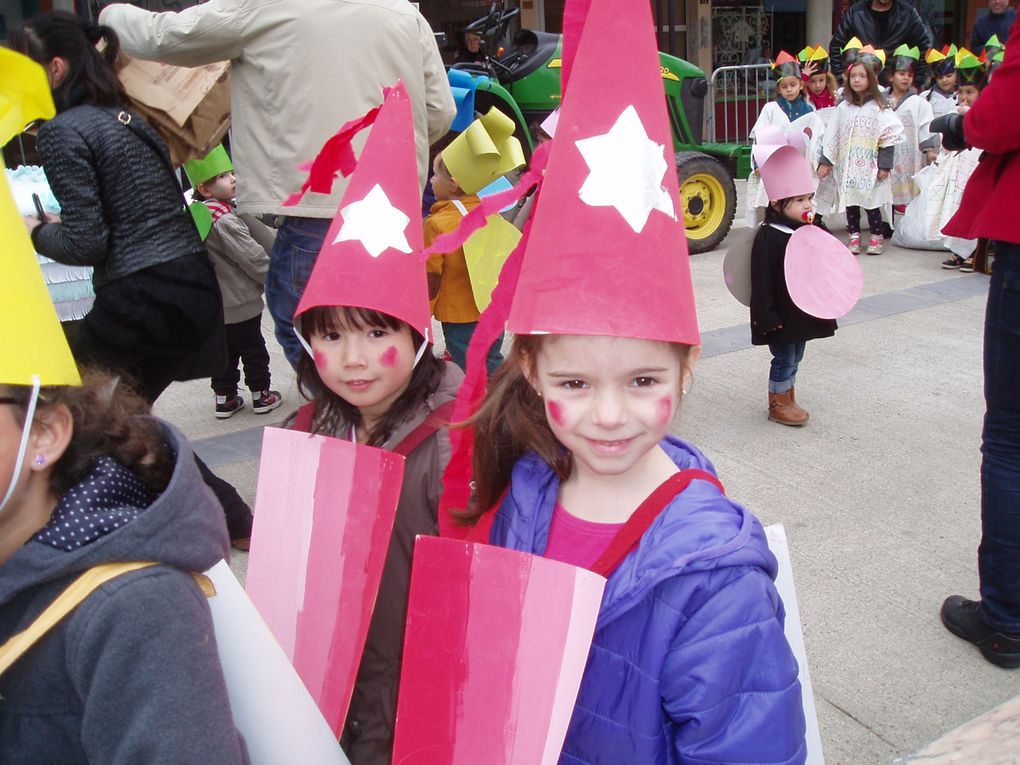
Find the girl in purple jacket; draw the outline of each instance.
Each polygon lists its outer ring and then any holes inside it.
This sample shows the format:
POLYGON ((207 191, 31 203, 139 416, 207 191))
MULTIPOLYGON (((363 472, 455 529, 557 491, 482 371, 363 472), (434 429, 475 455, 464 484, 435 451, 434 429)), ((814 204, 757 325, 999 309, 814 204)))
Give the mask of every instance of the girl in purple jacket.
MULTIPOLYGON (((805 729, 797 664, 783 633, 784 608, 772 582, 777 568, 758 520, 726 496, 711 464, 695 447, 670 434, 692 379, 700 342, 661 80, 649 62, 657 59, 649 6, 593 0, 576 56, 518 274, 511 263, 500 276, 500 286, 517 281, 505 315, 515 343, 472 420, 474 498, 460 516, 493 544, 593 569, 608 577, 591 649, 559 762, 572 764, 801 763, 805 758, 805 729), (627 50, 619 80, 606 85, 602 60, 609 47, 627 50)), ((462 508, 459 460, 444 476, 445 508, 462 508)))

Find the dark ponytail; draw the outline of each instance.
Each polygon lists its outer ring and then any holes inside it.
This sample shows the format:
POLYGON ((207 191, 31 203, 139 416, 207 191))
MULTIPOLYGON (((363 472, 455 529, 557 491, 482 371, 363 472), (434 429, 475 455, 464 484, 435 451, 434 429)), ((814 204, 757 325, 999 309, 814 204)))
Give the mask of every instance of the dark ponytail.
POLYGON ((115 66, 120 52, 119 39, 112 28, 82 19, 75 15, 64 11, 52 11, 27 20, 15 26, 10 33, 8 45, 46 67, 55 57, 65 60, 68 66, 67 76, 53 89, 54 101, 58 112, 80 104, 114 107, 124 106, 126 96, 116 74, 115 66), (96 47, 101 41, 103 45, 102 53, 96 47))

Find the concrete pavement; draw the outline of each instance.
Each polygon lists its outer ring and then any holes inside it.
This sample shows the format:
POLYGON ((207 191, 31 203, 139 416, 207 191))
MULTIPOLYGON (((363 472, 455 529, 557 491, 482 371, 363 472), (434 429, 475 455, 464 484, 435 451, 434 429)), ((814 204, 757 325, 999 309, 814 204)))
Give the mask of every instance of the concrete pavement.
MULTIPOLYGON (((992 667, 971 646, 945 632, 938 619, 939 606, 947 594, 977 595, 976 550, 979 539, 979 444, 983 410, 981 356, 982 325, 988 277, 940 269, 946 254, 890 248, 880 257, 859 256, 864 275, 864 297, 833 338, 809 343, 797 380, 798 401, 812 413, 804 429, 786 428, 765 420, 769 351, 749 345, 747 310, 730 296, 722 280, 723 249, 691 258, 705 351, 675 431, 702 448, 715 464, 729 495, 755 512, 764 523, 784 523, 789 538, 826 760, 831 765, 884 764, 915 751, 953 728, 1019 694, 1020 674, 992 667)), ((274 340, 268 314, 263 327, 273 355, 274 386, 285 394, 284 407, 258 418, 248 408, 226 422, 214 420, 212 393, 204 380, 175 385, 158 401, 156 412, 181 427, 211 466, 253 502, 262 425, 278 422, 300 402, 293 376, 274 340)), ((237 554, 234 567, 243 576, 246 555, 237 554)))

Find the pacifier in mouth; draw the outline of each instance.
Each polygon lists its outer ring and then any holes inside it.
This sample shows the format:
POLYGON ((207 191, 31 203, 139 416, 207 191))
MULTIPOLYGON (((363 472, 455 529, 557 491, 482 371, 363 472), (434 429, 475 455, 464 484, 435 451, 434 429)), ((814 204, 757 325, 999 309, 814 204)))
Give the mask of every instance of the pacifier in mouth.
POLYGON ((801 216, 803 221, 809 224, 813 222, 814 217, 814 213, 810 210, 806 210, 801 216))

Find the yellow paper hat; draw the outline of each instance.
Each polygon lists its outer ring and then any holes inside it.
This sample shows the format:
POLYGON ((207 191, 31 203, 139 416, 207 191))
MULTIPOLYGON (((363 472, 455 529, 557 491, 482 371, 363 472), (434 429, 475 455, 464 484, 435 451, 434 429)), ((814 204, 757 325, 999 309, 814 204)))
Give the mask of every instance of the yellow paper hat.
MULTIPOLYGON (((32 385, 37 376, 41 385, 79 385, 80 377, 47 289, 30 239, 4 174, 4 180, 0 187, 0 230, 5 232, 0 255, 0 325, 3 329, 0 345, 0 383, 15 385, 32 385)), ((4 143, 35 119, 52 116, 55 112, 49 87, 42 67, 17 53, 0 47, 0 143, 4 143)))
POLYGON ((523 165, 525 160, 520 141, 514 137, 514 121, 492 106, 487 113, 470 124, 442 153, 444 163, 459 187, 468 194, 474 194, 487 186, 497 178, 514 169, 523 165))
POLYGON ((25 127, 35 120, 52 118, 56 113, 48 81, 44 68, 24 55, 0 46, 0 145, 4 145, 14 136, 23 131, 25 127))

